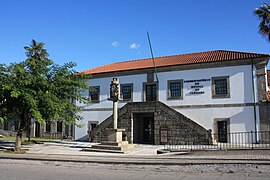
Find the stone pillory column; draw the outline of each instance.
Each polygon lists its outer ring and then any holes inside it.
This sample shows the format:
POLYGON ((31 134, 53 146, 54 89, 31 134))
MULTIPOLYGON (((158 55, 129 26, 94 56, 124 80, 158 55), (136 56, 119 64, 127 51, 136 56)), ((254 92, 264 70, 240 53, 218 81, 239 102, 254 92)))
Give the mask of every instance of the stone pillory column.
MULTIPOLYGON (((124 142, 122 139, 122 132, 126 130, 124 129, 118 129, 117 125, 118 115, 118 110, 117 103, 120 98, 120 93, 119 82, 118 78, 113 78, 110 85, 110 97, 107 99, 113 102, 113 121, 114 121, 113 125, 113 129, 110 128, 106 129, 108 133, 108 141, 104 141, 100 144, 94 145, 93 144, 91 148, 86 149, 87 151, 106 152, 113 152, 124 153, 129 151, 134 150, 138 147, 137 146, 133 144, 129 144, 129 142, 125 140, 124 142)), ((132 138, 131 141, 133 141, 132 138)))
POLYGON ((118 124, 117 119, 118 121, 118 101, 120 98, 120 93, 119 82, 118 78, 113 78, 110 85, 110 96, 109 100, 112 101, 113 101, 113 118, 114 122, 113 125, 113 129, 112 129, 110 134, 108 138, 109 141, 117 142, 121 142, 122 140, 122 131, 124 131, 124 129, 118 129, 117 124, 118 124))
POLYGON ((112 82, 111 80, 110 89, 110 96, 109 100, 113 101, 113 114, 114 124, 113 128, 116 129, 117 129, 117 125, 118 113, 118 100, 120 99, 119 96, 120 98, 119 82, 118 78, 113 78, 112 82))
POLYGON ((114 124, 113 128, 116 129, 117 129, 117 125, 118 121, 117 122, 118 116, 118 102, 117 101, 115 102, 114 100, 113 105, 113 110, 114 124))

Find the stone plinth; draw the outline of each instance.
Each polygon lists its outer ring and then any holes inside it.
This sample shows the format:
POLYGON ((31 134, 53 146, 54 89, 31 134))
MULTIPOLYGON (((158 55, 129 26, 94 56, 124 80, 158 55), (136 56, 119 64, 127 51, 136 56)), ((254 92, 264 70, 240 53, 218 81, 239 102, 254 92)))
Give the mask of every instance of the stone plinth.
POLYGON ((122 141, 122 132, 126 131, 124 130, 126 129, 107 129, 108 133, 108 141, 113 142, 117 142, 117 143, 122 141))
POLYGON ((102 142, 101 143, 101 144, 94 145, 93 144, 91 148, 86 148, 82 150, 85 151, 102 152, 119 153, 125 153, 136 150, 137 149, 137 145, 127 143, 129 142, 127 141, 123 141, 122 138, 122 132, 126 131, 124 130, 126 129, 115 129, 109 128, 105 130, 108 132, 108 141, 102 142))

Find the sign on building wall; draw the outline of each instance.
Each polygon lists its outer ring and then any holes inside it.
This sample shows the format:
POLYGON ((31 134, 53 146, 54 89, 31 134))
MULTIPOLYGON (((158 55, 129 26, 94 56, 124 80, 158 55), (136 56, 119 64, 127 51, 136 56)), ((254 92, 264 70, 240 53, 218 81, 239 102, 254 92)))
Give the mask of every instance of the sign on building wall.
POLYGON ((168 141, 168 128, 165 126, 164 126, 160 128, 160 144, 166 144, 168 141))
POLYGON ((205 94, 205 88, 204 88, 207 82, 207 84, 212 80, 210 79, 196 79, 194 80, 184 80, 185 85, 186 83, 187 89, 188 90, 189 90, 188 94, 191 95, 198 95, 205 94))

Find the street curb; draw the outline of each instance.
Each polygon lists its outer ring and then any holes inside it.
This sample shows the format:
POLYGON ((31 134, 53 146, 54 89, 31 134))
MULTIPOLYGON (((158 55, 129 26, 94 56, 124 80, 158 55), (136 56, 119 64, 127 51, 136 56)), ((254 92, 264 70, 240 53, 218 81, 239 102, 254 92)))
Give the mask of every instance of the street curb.
POLYGON ((39 157, 37 156, 33 157, 22 155, 6 155, 0 154, 0 159, 26 160, 37 161, 51 161, 64 162, 85 163, 89 163, 110 164, 122 164, 143 165, 201 165, 206 164, 204 165, 217 164, 247 164, 266 165, 270 165, 270 160, 268 159, 244 159, 240 160, 232 159, 195 159, 197 158, 191 159, 193 158, 185 159, 181 159, 153 158, 125 158, 121 157, 112 159, 110 158, 104 158, 100 159, 100 157, 93 157, 89 159, 86 158, 82 159, 73 159, 71 155, 71 157, 66 156, 52 157, 39 157))

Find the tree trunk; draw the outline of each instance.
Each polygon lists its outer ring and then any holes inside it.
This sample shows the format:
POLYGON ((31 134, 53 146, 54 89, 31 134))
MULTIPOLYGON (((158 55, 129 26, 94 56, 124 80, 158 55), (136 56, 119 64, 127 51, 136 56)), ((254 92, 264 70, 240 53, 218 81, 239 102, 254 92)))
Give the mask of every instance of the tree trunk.
POLYGON ((22 137, 24 131, 27 123, 28 117, 27 113, 22 113, 21 116, 21 121, 19 129, 16 136, 15 147, 14 152, 19 153, 21 153, 21 149, 22 137))
POLYGON ((15 148, 14 152, 19 153, 21 152, 21 148, 22 136, 23 130, 20 128, 17 133, 16 138, 15 144, 15 148))

